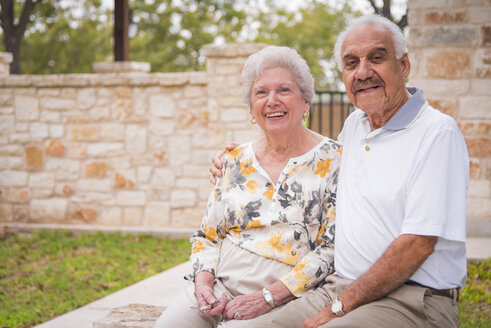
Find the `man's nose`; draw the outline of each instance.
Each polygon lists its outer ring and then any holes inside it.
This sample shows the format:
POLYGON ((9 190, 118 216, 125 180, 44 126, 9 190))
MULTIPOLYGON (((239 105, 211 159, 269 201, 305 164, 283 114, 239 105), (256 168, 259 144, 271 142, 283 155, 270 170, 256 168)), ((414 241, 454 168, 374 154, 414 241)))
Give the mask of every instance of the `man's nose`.
POLYGON ((356 74, 355 77, 356 78, 360 80, 365 80, 368 78, 373 77, 373 72, 370 61, 365 60, 361 60, 357 68, 356 74))

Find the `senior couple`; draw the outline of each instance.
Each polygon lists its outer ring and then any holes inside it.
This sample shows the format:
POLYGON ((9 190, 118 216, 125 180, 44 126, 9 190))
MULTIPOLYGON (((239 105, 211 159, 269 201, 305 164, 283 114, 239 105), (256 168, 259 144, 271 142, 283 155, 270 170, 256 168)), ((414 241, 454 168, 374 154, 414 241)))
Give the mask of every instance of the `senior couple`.
POLYGON ((342 73, 348 97, 357 109, 347 118, 337 143, 302 126, 302 119, 307 116, 314 92, 312 76, 306 63, 294 50, 284 47, 268 47, 249 57, 242 71, 243 101, 250 106, 251 124, 258 124, 265 134, 262 138, 215 155, 212 180, 219 177, 211 194, 201 227, 192 235, 192 272, 187 276, 188 286, 158 320, 155 327, 458 327, 458 290, 464 286, 466 274, 465 233, 465 202, 468 180, 468 156, 463 137, 454 120, 430 106, 419 89, 407 88, 405 84, 410 68, 404 36, 396 25, 379 16, 366 16, 357 19, 337 38, 335 56, 342 73))

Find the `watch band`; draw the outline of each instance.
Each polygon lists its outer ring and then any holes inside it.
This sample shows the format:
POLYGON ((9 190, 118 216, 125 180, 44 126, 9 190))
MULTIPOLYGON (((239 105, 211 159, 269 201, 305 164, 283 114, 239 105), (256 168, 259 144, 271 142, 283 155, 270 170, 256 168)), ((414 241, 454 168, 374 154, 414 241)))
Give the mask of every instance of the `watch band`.
POLYGON ((263 296, 266 302, 273 308, 275 308, 276 307, 273 296, 271 292, 265 288, 262 289, 263 296))
POLYGON ((345 315, 344 311, 343 310, 343 305, 341 301, 336 297, 333 302, 331 308, 332 313, 336 316, 339 317, 341 317, 345 315))

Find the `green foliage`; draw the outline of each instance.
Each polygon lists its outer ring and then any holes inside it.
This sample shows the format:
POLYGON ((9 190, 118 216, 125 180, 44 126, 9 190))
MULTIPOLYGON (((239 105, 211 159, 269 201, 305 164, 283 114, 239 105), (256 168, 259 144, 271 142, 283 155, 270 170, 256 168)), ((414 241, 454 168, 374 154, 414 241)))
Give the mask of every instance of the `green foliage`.
POLYGON ((460 294, 461 300, 459 304, 459 315, 461 324, 461 328, 487 328, 491 327, 491 258, 480 261, 472 261, 468 262, 468 272, 466 285, 460 294))
POLYGON ((143 235, 138 236, 130 235, 123 236, 113 233, 75 234, 65 231, 37 231, 28 236, 10 235, 0 240, 0 327, 30 327, 77 308, 143 279, 154 275, 187 260, 190 253, 190 246, 188 240, 172 240, 143 235))

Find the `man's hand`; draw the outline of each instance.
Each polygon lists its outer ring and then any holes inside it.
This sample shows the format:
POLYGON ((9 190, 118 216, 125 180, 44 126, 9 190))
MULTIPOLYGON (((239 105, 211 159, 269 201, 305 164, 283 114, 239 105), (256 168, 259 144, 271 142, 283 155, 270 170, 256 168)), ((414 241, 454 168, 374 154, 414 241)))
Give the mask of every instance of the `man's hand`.
POLYGON ((268 312, 271 310, 271 306, 265 301, 261 291, 259 291, 254 293, 245 295, 241 295, 237 296, 233 301, 228 302, 223 313, 223 318, 226 320, 230 320, 234 319, 239 320, 245 320, 252 319, 268 312))
POLYGON ((309 318, 304 321, 303 328, 316 328, 330 321, 337 317, 332 313, 331 309, 331 305, 330 305, 315 315, 309 318))
POLYGON ((234 149, 239 145, 235 143, 232 143, 228 145, 224 149, 214 154, 214 155, 212 159, 212 165, 211 165, 209 170, 210 172, 209 179, 212 184, 215 185, 218 178, 222 177, 222 171, 221 171, 223 167, 222 158, 226 151, 230 151, 234 149))

